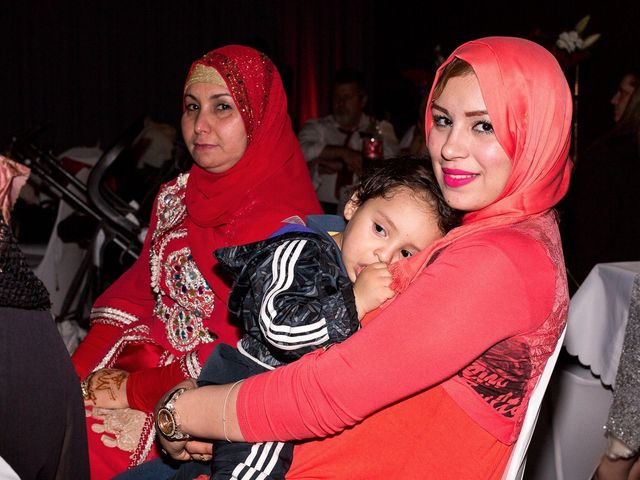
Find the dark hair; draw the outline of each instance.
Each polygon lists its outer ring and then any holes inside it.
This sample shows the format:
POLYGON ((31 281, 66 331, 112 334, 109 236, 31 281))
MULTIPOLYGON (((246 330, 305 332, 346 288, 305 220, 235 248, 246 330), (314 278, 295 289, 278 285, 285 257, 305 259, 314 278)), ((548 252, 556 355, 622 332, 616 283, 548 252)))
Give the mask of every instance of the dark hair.
POLYGON ((358 90, 362 93, 366 92, 365 82, 365 78, 363 74, 359 71, 351 68, 343 68, 335 72, 333 79, 333 85, 356 84, 358 90))
MULTIPOLYGON (((624 134, 633 133, 640 137, 640 74, 636 73, 629 73, 625 75, 633 76, 630 84, 634 86, 634 90, 629 99, 626 107, 619 121, 615 127, 616 133, 624 134)), ((638 143, 640 147, 640 141, 638 143)))
POLYGON ((415 194, 422 197, 434 210, 438 217, 438 226, 443 234, 460 225, 463 212, 451 208, 446 202, 439 187, 429 160, 410 156, 402 156, 373 162, 372 167, 366 170, 360 183, 355 188, 353 193, 355 202, 359 206, 371 199, 378 198, 391 199, 398 188, 406 188, 410 190, 415 194))
POLYGON ((629 71, 622 76, 624 77, 628 75, 633 77, 631 84, 636 86, 628 101, 627 105, 618 122, 610 129, 594 141, 587 149, 587 151, 600 146, 614 139, 624 136, 633 135, 635 140, 639 155, 640 155, 640 73, 629 71))

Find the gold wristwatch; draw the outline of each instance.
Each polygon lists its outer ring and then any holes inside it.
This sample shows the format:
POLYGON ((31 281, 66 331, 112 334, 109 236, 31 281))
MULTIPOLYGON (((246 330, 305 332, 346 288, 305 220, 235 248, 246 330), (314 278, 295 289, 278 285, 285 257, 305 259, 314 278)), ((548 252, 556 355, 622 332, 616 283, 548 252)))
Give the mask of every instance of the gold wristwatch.
POLYGON ((189 435, 181 431, 180 428, 175 410, 175 402, 188 388, 178 388, 170 393, 164 403, 158 410, 155 421, 157 430, 167 439, 171 441, 186 440, 191 438, 189 435))

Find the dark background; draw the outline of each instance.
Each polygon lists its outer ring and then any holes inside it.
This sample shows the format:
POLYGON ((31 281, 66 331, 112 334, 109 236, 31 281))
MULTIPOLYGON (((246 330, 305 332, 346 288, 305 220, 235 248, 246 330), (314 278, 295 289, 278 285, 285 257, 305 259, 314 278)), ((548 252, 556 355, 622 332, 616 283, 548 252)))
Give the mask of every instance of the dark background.
MULTIPOLYGON (((78 145, 110 145, 137 116, 145 115, 179 126, 182 84, 190 63, 209 50, 232 42, 260 46, 279 65, 287 84, 294 129, 311 116, 327 114, 330 77, 338 66, 352 66, 367 73, 371 110, 377 114, 390 116, 400 135, 415 117, 421 88, 427 83, 435 65, 434 47, 439 44, 445 57, 461 42, 486 35, 511 35, 532 38, 551 46, 561 31, 571 30, 584 15, 592 14, 585 35, 600 32, 602 37, 589 51, 589 57, 580 61, 579 140, 582 147, 612 124, 609 101, 624 69, 638 62, 640 43, 640 1, 562 1, 510 2, 464 1, 416 2, 348 0, 239 0, 222 2, 200 0, 60 1, 4 1, 0 7, 0 56, 3 66, 0 83, 0 150, 5 147, 13 136, 39 126, 45 126, 37 141, 56 152, 78 145)), ((567 68, 567 76, 573 84, 574 68, 567 68)))

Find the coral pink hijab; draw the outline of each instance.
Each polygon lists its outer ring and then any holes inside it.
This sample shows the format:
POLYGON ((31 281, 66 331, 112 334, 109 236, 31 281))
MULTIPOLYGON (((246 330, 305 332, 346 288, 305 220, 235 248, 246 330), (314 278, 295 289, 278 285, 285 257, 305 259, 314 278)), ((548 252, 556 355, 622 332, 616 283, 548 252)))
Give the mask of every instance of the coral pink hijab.
MULTIPOLYGON (((568 189, 571 166, 569 157, 572 99, 566 79, 558 63, 551 53, 539 45, 525 39, 509 37, 488 37, 466 43, 456 49, 438 70, 434 83, 436 85, 444 67, 457 57, 469 63, 476 74, 486 106, 499 142, 513 163, 512 173, 503 192, 495 202, 480 210, 465 214, 462 226, 452 231, 443 239, 410 260, 396 264, 396 287, 401 290, 423 269, 435 251, 461 237, 480 230, 519 222, 530 216, 547 212, 562 198, 568 189)), ((427 139, 432 125, 431 111, 427 109, 425 126, 427 139)), ((431 105, 433 98, 433 86, 427 104, 431 105)))

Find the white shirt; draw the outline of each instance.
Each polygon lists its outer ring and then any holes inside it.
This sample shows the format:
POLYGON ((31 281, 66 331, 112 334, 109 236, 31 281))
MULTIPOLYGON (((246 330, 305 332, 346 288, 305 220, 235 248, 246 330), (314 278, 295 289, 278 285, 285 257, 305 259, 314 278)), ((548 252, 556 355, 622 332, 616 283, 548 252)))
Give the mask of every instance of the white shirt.
MULTIPOLYGON (((344 146, 347 134, 341 131, 340 126, 332 115, 307 121, 299 132, 298 137, 305 159, 309 163, 318 157, 326 146, 344 146)), ((335 186, 337 173, 325 174, 320 174, 316 167, 311 167, 311 174, 316 192, 320 201, 339 205, 341 199, 335 196, 335 186)), ((378 125, 383 137, 383 152, 384 158, 396 156, 399 152, 398 141, 393 127, 388 121, 379 121, 378 125)), ((355 151, 362 151, 362 140, 358 132, 366 130, 370 123, 370 117, 362 114, 357 132, 353 133, 347 146, 355 151)), ((359 180, 354 176, 354 184, 359 180)))

